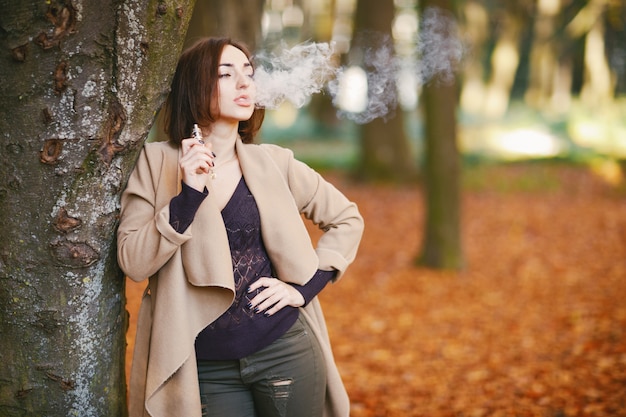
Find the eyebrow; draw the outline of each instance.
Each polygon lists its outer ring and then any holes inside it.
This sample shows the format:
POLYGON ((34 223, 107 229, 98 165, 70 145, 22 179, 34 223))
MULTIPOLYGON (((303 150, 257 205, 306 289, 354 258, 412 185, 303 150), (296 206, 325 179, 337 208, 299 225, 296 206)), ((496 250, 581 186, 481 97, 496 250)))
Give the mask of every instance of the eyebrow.
MULTIPOLYGON (((219 67, 225 66, 223 67, 235 67, 235 65, 231 63, 222 63, 218 65, 220 66, 219 67)), ((251 67, 252 65, 252 64, 248 62, 243 65, 245 67, 251 67)))

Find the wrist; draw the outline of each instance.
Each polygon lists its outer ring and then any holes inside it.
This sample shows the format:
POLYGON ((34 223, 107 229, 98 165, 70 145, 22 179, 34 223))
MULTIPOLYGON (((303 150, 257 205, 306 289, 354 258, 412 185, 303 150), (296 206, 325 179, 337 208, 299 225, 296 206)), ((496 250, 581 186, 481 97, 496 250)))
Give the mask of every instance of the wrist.
POLYGON ((189 187, 194 189, 194 190, 202 193, 205 187, 204 182, 198 177, 190 177, 186 178, 183 178, 183 183, 189 187))

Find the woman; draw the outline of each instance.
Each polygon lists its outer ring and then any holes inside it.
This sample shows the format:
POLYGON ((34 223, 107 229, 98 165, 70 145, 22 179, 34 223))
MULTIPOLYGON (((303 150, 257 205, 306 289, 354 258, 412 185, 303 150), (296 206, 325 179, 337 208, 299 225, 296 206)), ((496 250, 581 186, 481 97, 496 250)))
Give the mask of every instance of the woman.
POLYGON ((273 145, 251 143, 262 122, 264 111, 255 107, 254 71, 248 51, 241 44, 225 38, 203 39, 182 54, 173 79, 171 92, 165 107, 168 142, 146 144, 122 196, 120 225, 118 232, 118 257, 120 266, 131 279, 139 281, 149 277, 149 285, 141 307, 130 385, 130 416, 198 417, 349 416, 349 402, 334 362, 317 295, 329 281, 336 281, 355 257, 364 224, 356 206, 312 169, 295 159, 289 150, 273 145), (314 249, 302 220, 302 214, 325 231, 314 249), (199 124, 201 137, 190 137, 194 124, 199 124))

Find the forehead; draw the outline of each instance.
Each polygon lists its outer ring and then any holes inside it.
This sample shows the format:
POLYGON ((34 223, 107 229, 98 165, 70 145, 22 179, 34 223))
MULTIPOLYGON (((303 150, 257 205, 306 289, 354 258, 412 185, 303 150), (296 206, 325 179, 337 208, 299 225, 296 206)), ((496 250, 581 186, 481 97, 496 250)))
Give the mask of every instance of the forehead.
POLYGON ((220 64, 231 64, 237 66, 243 65, 245 64, 249 64, 249 61, 244 52, 237 48, 231 45, 226 45, 224 48, 220 57, 220 64))

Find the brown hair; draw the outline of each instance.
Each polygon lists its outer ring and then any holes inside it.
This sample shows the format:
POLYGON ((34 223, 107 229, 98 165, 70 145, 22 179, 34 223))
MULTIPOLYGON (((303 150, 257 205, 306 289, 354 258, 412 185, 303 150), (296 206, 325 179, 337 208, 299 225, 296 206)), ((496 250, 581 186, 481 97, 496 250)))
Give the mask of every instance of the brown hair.
MULTIPOLYGON (((219 61, 223 50, 226 45, 231 45, 241 50, 253 65, 250 52, 243 44, 228 38, 211 37, 201 39, 183 52, 180 58, 172 81, 170 93, 165 104, 165 131, 173 142, 179 145, 184 138, 191 137, 192 128, 194 123, 204 126, 208 126, 215 122, 218 116, 215 112, 218 89, 218 71, 219 61)), ((252 143, 255 135, 261 127, 265 112, 263 108, 256 108, 249 120, 239 122, 238 132, 244 143, 252 143)))

